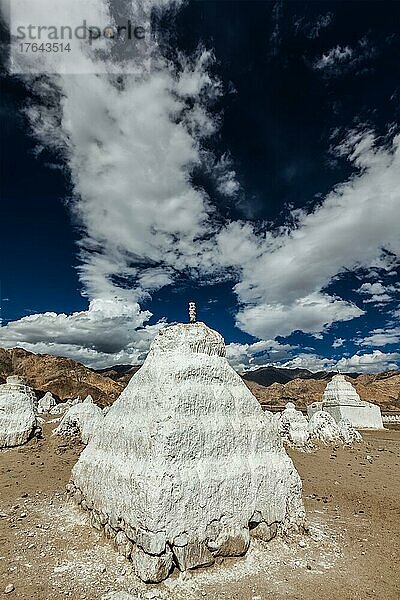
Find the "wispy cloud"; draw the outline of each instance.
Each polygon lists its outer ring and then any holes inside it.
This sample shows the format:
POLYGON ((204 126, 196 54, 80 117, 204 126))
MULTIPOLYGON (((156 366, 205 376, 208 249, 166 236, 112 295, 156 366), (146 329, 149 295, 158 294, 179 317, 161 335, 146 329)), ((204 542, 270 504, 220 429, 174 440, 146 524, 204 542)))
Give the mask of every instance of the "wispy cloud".
MULTIPOLYGON (((230 223, 217 237, 222 262, 233 264, 238 268, 240 280, 235 289, 242 307, 237 316, 238 325, 251 334, 267 339, 276 335, 286 335, 297 329, 310 333, 322 331, 333 322, 348 320, 362 315, 364 311, 353 303, 329 294, 325 290, 336 276, 346 270, 354 270, 374 264, 384 248, 394 255, 400 255, 400 240, 397 229, 398 208, 400 200, 400 137, 395 138, 390 147, 379 147, 368 131, 358 136, 351 134, 347 142, 347 157, 355 169, 354 176, 331 191, 320 206, 310 213, 299 211, 294 226, 275 231, 256 232, 249 223, 230 223)), ((344 153, 344 146, 340 145, 338 152, 344 153)))
POLYGON ((325 52, 319 57, 311 61, 312 68, 326 78, 336 77, 350 73, 360 74, 368 72, 371 67, 371 61, 378 53, 377 49, 371 41, 366 37, 362 37, 357 44, 352 47, 348 45, 338 45, 325 52))
POLYGON ((297 347, 289 344, 280 343, 275 340, 261 340, 251 344, 247 344, 231 343, 226 346, 227 358, 231 365, 237 370, 241 372, 278 361, 285 360, 291 356, 290 352, 297 347))
POLYGON ((321 57, 314 62, 314 68, 318 70, 329 69, 335 68, 345 63, 349 63, 353 55, 353 50, 348 46, 337 46, 321 56, 321 57))
POLYGON ((318 38, 321 34, 334 20, 334 15, 330 12, 325 13, 327 14, 320 15, 314 20, 309 21, 302 17, 295 17, 293 21, 295 32, 297 33, 301 32, 307 37, 311 39, 318 38))

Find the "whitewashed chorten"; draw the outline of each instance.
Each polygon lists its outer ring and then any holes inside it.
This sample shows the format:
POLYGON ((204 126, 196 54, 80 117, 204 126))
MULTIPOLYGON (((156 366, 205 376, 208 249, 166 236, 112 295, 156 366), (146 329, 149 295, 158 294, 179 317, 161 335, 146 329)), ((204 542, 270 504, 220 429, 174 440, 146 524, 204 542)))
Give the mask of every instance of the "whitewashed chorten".
POLYGON ((137 575, 145 581, 159 582, 168 576, 176 564, 180 570, 213 564, 216 556, 232 556, 245 554, 252 534, 267 541, 278 533, 302 527, 304 516, 299 475, 283 447, 276 421, 269 412, 264 414, 258 402, 225 358, 225 344, 221 335, 200 322, 172 325, 160 330, 143 365, 107 413, 74 467, 68 489, 82 507, 90 511, 92 525, 105 533, 125 556, 132 559, 137 575))

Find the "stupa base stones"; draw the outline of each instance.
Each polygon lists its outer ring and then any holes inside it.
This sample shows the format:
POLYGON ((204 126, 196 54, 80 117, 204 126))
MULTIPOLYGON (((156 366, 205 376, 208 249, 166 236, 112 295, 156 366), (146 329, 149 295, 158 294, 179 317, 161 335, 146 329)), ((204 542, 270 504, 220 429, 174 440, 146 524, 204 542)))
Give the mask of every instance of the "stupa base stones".
POLYGON ((72 405, 64 415, 58 427, 54 430, 53 434, 68 436, 80 435, 82 443, 87 444, 95 431, 100 425, 103 419, 103 412, 94 402, 90 394, 83 402, 72 405))
POLYGON ((30 387, 26 385, 24 380, 17 376, 11 376, 6 379, 6 384, 0 385, 0 449, 17 446, 26 443, 33 434, 37 426, 36 414, 37 404, 37 400, 34 391, 30 387))
POLYGON ((348 420, 354 428, 363 429, 383 429, 383 423, 381 413, 379 406, 369 402, 362 401, 359 395, 352 384, 341 374, 336 374, 327 385, 323 397, 322 403, 317 402, 308 407, 308 411, 309 417, 318 410, 323 410, 329 412, 338 424, 343 419, 348 420))
POLYGON ((121 553, 132 561, 137 574, 145 582, 159 582, 168 577, 175 566, 182 570, 211 565, 217 556, 236 556, 246 553, 252 535, 267 541, 276 535, 303 528, 305 515, 301 495, 301 480, 283 446, 277 423, 271 414, 263 412, 258 402, 226 360, 223 337, 202 323, 173 325, 160 331, 153 342, 146 361, 104 417, 72 471, 68 492, 82 508, 89 511, 91 523, 113 542, 121 553))

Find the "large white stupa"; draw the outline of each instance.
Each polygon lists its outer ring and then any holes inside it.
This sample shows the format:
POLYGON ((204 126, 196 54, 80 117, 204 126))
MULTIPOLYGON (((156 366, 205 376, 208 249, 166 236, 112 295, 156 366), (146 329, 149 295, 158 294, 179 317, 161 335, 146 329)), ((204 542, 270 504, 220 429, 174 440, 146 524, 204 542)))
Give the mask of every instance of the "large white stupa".
POLYGON ((276 421, 269 412, 264 414, 258 402, 226 360, 224 340, 220 334, 201 323, 192 322, 168 327, 160 331, 153 342, 146 361, 108 412, 74 467, 68 489, 82 507, 90 511, 92 525, 103 530, 125 556, 132 559, 137 575, 145 581, 157 582, 165 579, 176 565, 182 570, 213 564, 215 556, 231 556, 245 554, 252 534, 267 541, 279 533, 302 527, 304 519, 300 478, 283 446, 276 421))
POLYGON ((363 429, 363 428, 382 429, 383 425, 381 413, 379 406, 369 402, 362 401, 354 386, 341 374, 333 375, 332 380, 327 385, 324 392, 322 402, 315 402, 308 407, 308 411, 309 417, 318 410, 323 410, 329 412, 334 418, 337 424, 343 419, 347 419, 353 427, 363 429))

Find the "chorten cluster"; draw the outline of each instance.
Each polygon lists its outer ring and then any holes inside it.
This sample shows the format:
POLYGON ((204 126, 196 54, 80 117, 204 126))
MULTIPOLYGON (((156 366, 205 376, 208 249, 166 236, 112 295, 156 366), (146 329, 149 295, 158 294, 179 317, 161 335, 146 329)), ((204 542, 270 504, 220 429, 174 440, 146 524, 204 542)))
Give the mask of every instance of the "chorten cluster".
POLYGON ((137 575, 145 581, 157 582, 166 579, 176 565, 181 570, 211 565, 217 556, 236 556, 246 553, 252 535, 268 541, 277 534, 302 527, 304 519, 300 478, 282 443, 277 422, 270 413, 264 413, 258 402, 226 360, 224 340, 220 334, 199 321, 167 327, 159 332, 143 365, 101 421, 73 469, 68 490, 82 508, 89 511, 92 525, 103 532, 125 556, 132 559, 137 575))

